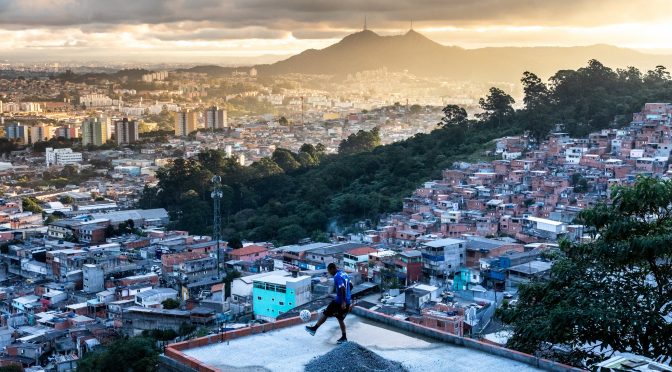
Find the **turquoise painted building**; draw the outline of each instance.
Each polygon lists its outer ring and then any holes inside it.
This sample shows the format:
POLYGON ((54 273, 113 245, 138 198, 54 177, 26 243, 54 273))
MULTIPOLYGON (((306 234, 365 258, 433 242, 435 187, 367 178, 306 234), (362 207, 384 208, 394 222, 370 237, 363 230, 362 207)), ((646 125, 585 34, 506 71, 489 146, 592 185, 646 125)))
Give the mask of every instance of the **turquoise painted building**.
POLYGON ((304 304, 310 301, 311 293, 311 276, 305 276, 295 277, 278 275, 269 275, 253 281, 253 311, 256 318, 266 320, 273 321, 280 315, 296 307, 304 304))
POLYGON ((470 277, 471 274, 469 269, 463 268, 455 273, 453 280, 453 290, 458 291, 467 290, 469 289, 470 277))

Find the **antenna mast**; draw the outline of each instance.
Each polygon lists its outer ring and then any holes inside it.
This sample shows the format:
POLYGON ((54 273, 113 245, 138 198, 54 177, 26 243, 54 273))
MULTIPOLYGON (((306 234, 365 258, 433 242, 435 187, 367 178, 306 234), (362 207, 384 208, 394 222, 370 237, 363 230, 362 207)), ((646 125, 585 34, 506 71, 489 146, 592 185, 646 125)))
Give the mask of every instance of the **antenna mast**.
POLYGON ((213 190, 211 194, 213 201, 213 210, 214 214, 213 219, 213 239, 216 240, 217 268, 217 277, 220 278, 220 251, 221 229, 221 210, 220 212, 221 199, 223 195, 221 188, 221 177, 217 175, 212 177, 211 181, 213 184, 213 190))

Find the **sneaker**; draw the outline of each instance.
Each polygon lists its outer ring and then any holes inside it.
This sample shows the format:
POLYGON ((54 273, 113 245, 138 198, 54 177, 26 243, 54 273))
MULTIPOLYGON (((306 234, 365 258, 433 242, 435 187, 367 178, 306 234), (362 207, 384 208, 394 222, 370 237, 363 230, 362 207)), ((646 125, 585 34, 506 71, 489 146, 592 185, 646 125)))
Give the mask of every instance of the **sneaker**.
POLYGON ((306 325, 305 330, 312 336, 314 336, 316 332, 316 329, 313 328, 315 327, 307 326, 306 325))
POLYGON ((340 344, 338 345, 348 342, 347 338, 344 336, 341 337, 341 338, 337 340, 337 344, 340 344))

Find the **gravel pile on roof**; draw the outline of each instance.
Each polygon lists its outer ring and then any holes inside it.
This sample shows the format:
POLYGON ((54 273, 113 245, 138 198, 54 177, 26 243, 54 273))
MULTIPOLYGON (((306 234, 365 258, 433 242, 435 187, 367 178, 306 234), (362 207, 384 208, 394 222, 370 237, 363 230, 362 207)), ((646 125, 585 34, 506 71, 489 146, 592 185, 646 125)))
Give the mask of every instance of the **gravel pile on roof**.
POLYGON ((338 346, 329 352, 310 361, 306 366, 305 372, 326 372, 337 371, 360 372, 382 371, 389 372, 408 372, 400 363, 388 360, 354 342, 347 342, 338 346))

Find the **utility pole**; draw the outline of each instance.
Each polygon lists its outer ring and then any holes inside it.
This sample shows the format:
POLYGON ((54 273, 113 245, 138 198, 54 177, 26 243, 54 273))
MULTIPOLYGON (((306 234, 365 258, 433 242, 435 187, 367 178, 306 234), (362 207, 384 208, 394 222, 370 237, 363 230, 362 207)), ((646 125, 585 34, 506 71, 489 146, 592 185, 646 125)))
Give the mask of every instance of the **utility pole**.
POLYGON ((217 277, 220 278, 220 251, 221 229, 221 210, 220 212, 221 199, 223 195, 221 188, 221 177, 217 175, 212 177, 211 181, 213 184, 213 190, 211 194, 213 201, 213 210, 214 214, 213 219, 213 239, 216 240, 216 254, 217 277))

